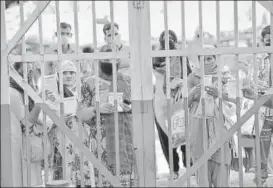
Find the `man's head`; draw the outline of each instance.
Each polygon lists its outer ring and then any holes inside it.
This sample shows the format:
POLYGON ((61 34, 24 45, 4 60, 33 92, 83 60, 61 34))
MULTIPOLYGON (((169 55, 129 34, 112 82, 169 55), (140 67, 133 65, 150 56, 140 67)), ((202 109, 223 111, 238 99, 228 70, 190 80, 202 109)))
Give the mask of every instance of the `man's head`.
MULTIPOLYGON (((65 22, 61 22, 60 25, 60 31, 62 43, 62 45, 67 45, 69 44, 72 37, 72 29, 71 25, 65 22)), ((57 38, 57 31, 55 34, 57 38)))
MULTIPOLYGON (((104 38, 106 43, 111 45, 113 44, 112 35, 111 23, 106 23, 108 24, 105 24, 103 28, 103 32, 105 36, 104 38)), ((114 23, 114 40, 116 44, 117 47, 118 45, 118 48, 121 44, 121 36, 119 32, 119 25, 116 23, 114 23)))
POLYGON ((76 76, 77 70, 75 65, 72 61, 66 60, 67 61, 63 61, 62 64, 63 80, 63 84, 67 86, 73 86, 75 84, 76 80, 76 76))
MULTIPOLYGON (((100 60, 99 65, 101 72, 109 76, 111 76, 113 71, 112 68, 112 62, 111 64, 110 60, 106 59, 102 60, 100 60)), ((105 45, 101 48, 100 52, 112 52, 111 46, 109 45, 105 45)), ((119 62, 117 62, 116 64, 117 66, 117 70, 119 66, 119 62)), ((117 61, 119 61, 118 59, 117 61)))
MULTIPOLYGON (((174 31, 170 30, 169 31, 169 49, 175 49, 175 46, 177 42, 178 41, 177 36, 174 31)), ((165 49, 165 31, 164 31, 160 34, 159 41, 160 45, 162 49, 165 49)))
POLYGON ((261 39, 264 45, 266 46, 270 46, 270 25, 269 25, 265 27, 264 27, 261 33, 261 35, 262 39, 261 39))

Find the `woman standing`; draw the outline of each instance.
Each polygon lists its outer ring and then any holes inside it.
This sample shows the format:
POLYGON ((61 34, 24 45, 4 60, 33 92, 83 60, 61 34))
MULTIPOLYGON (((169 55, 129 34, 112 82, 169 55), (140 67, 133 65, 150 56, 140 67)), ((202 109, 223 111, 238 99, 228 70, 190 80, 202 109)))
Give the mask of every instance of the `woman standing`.
MULTIPOLYGON (((99 85, 100 107, 100 115, 101 135, 99 135, 102 145, 98 146, 96 138, 97 138, 96 117, 96 83, 95 85, 96 78, 93 76, 86 80, 82 87, 82 96, 83 94, 82 108, 78 110, 77 115, 80 120, 88 124, 91 130, 92 138, 94 144, 93 151, 97 156, 98 150, 102 150, 102 162, 111 170, 113 174, 116 174, 116 164, 115 137, 118 135, 115 135, 114 110, 114 106, 108 101, 109 94, 113 91, 113 74, 112 65, 109 60, 103 60, 99 62, 99 85)), ((131 100, 130 77, 121 73, 118 73, 119 63, 116 63, 117 67, 117 92, 123 95, 120 105, 123 110, 118 112, 119 139, 120 157, 120 173, 122 184, 132 183, 125 178, 132 174, 134 165, 135 164, 134 160, 132 140, 132 129, 131 100)), ((100 52, 111 52, 111 46, 106 45, 101 48, 100 52)), ((96 176, 99 174, 96 171, 96 176)))
MULTIPOLYGON (((37 186, 42 184, 42 178, 41 163, 43 159, 43 149, 42 136, 43 132, 42 123, 37 120, 41 110, 39 104, 35 104, 33 100, 29 96, 29 100, 28 107, 29 113, 27 119, 26 119, 25 115, 24 94, 24 90, 16 83, 14 79, 10 78, 10 98, 11 120, 11 130, 12 150, 14 162, 14 166, 12 166, 14 174, 14 184, 13 186, 17 187, 23 186, 27 186, 27 174, 26 135, 26 126, 30 127, 29 128, 29 141, 30 157, 30 174, 31 178, 30 186, 37 186)), ((13 66, 16 71, 23 77, 23 62, 16 62, 13 66)), ((32 64, 28 63, 28 81, 31 86, 35 89, 32 75, 31 70, 31 65, 32 64)))

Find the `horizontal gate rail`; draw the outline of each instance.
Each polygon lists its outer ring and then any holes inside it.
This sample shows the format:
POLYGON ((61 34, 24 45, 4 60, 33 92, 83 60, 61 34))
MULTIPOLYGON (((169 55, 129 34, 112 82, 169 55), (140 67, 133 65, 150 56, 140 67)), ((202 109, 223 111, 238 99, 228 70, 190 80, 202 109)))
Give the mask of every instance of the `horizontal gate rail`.
POLYGON ((273 49, 270 45, 270 47, 256 47, 258 48, 252 47, 220 47, 212 49, 206 49, 198 48, 198 47, 193 49, 173 50, 155 50, 151 52, 151 57, 156 57, 175 56, 184 56, 199 55, 203 56, 210 55, 220 55, 239 54, 244 54, 263 53, 271 53, 273 50, 273 49))
POLYGON ((256 105, 251 108, 243 115, 239 121, 235 123, 221 139, 217 141, 216 142, 210 149, 204 152, 204 153, 196 163, 190 168, 185 172, 185 174, 174 183, 168 186, 170 187, 179 186, 187 180, 198 168, 216 152, 238 129, 243 126, 245 122, 259 110, 268 100, 273 98, 272 89, 268 92, 268 93, 257 101, 256 105))
MULTIPOLYGON (((64 54, 60 54, 60 58, 63 60, 84 60, 82 59, 91 60, 97 60, 108 59, 112 59, 129 58, 130 56, 130 54, 125 52, 95 52, 91 54, 87 53, 82 53, 64 54)), ((41 61, 41 55, 39 54, 29 54, 25 57, 25 61, 41 61)), ((44 54, 44 60, 47 61, 58 61, 58 54, 44 54)), ((17 55, 9 54, 8 58, 9 62, 14 62, 21 61, 21 55, 17 55)))
POLYGON ((8 54, 14 47, 25 34, 28 30, 38 18, 44 10, 48 5, 51 2, 49 1, 41 1, 43 2, 38 2, 37 8, 35 9, 27 20, 27 21, 24 22, 22 26, 16 33, 13 37, 8 43, 7 45, 6 54, 8 54))

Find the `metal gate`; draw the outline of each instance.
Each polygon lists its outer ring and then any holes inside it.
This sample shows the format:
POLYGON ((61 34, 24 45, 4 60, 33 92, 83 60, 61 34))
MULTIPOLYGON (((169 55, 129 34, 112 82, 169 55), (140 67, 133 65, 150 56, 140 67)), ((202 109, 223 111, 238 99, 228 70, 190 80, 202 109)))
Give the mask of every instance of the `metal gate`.
MULTIPOLYGON (((151 45, 150 22, 150 6, 149 1, 136 1, 128 2, 129 22, 130 53, 119 52, 115 49, 111 52, 104 53, 98 52, 96 32, 96 14, 95 1, 92 2, 93 30, 95 53, 91 54, 83 54, 78 51, 79 47, 77 1, 74 2, 74 20, 76 39, 76 54, 61 54, 59 6, 60 2, 56 1, 56 11, 58 46, 58 54, 45 54, 43 49, 42 24, 41 14, 50 1, 40 2, 29 18, 24 21, 22 5, 20 9, 21 21, 21 27, 10 41, 6 42, 5 13, 5 1, 1 1, 1 8, 1 113, 1 152, 6 154, 1 156, 1 180, 3 186, 13 186, 13 171, 11 167, 13 162, 11 150, 11 140, 10 136, 11 126, 9 104, 9 77, 13 78, 25 91, 25 104, 27 113, 28 95, 37 103, 41 103, 44 114, 50 117, 57 125, 63 134, 63 138, 68 137, 80 151, 81 169, 81 176, 83 176, 83 158, 85 157, 99 170, 99 174, 105 176, 113 186, 121 187, 119 172, 115 177, 88 148, 82 143, 81 138, 76 136, 65 126, 63 98, 61 100, 61 114, 59 118, 44 102, 45 98, 44 88, 42 98, 27 84, 27 73, 23 80, 14 69, 9 62, 52 61, 73 60, 77 62, 77 70, 80 70, 79 61, 86 59, 92 60, 97 64, 98 60, 109 59, 129 58, 131 66, 132 113, 133 123, 133 140, 136 157, 136 179, 139 186, 156 186, 155 145, 153 99, 152 68, 152 57, 166 57, 166 70, 168 121, 170 126, 170 108, 171 104, 170 89, 170 56, 180 56, 184 59, 188 56, 193 55, 200 56, 202 92, 201 98, 204 105, 204 55, 216 55, 219 67, 223 66, 220 60, 221 55, 230 54, 235 55, 237 62, 240 54, 253 54, 253 66, 257 68, 256 53, 271 53, 271 70, 273 70, 273 45, 266 47, 257 47, 256 19, 252 20, 253 36, 253 47, 243 48, 238 47, 239 34, 238 25, 238 2, 234 1, 234 27, 235 47, 229 48, 203 49, 203 35, 200 35, 200 47, 193 50, 186 48, 185 17, 185 2, 181 1, 182 38, 183 50, 169 50, 167 1, 164 2, 164 20, 166 39, 166 51, 158 50, 152 51, 151 45), (24 35, 38 18, 39 23, 40 55, 26 55, 24 35), (11 55, 10 52, 22 37, 22 55, 11 55)), ((187 170, 183 176, 177 180, 173 180, 172 145, 169 141, 170 165, 170 186, 182 186, 187 180, 187 186, 191 186, 190 176, 201 167, 205 168, 204 178, 207 176, 207 167, 208 159, 219 149, 223 152, 223 145, 236 131, 238 135, 239 149, 239 185, 243 186, 242 154, 241 145, 241 134, 240 129, 247 120, 255 113, 256 122, 260 121, 257 114, 261 106, 272 97, 272 92, 255 101, 255 105, 241 117, 240 108, 239 82, 237 82, 236 94, 237 106, 237 122, 225 135, 221 135, 219 140, 209 148, 206 139, 204 139, 204 154, 190 168, 190 152, 187 153, 187 170)), ((185 102, 186 146, 187 151, 190 151, 189 133, 188 88, 184 87, 183 92, 183 98, 185 102)), ((113 65, 115 109, 115 133, 118 134, 117 91, 116 82, 117 71, 113 65)), ((259 128, 257 124, 255 143, 257 167, 257 174, 260 175, 260 163, 259 128)), ((216 16, 217 44, 220 45, 220 10, 219 1, 216 1, 216 16)), ((271 41, 273 41, 273 7, 270 1, 259 1, 271 14, 271 41)), ((198 1, 199 21, 199 32, 203 33, 202 9, 202 2, 198 1)), ((114 27, 113 1, 110 1, 110 9, 112 29, 112 38, 114 35, 114 27)), ((256 1, 252 1, 252 16, 256 17, 256 1)), ((222 94, 219 89, 219 99, 220 113, 222 116, 222 94)), ((96 110, 98 115, 100 105, 99 96, 96 94, 96 110)), ((81 99, 79 75, 77 81, 78 100, 81 99)), ((117 173, 120 169, 119 155, 117 151, 116 157, 117 173)), ((205 125, 205 108, 202 104, 203 127, 205 125)), ((27 185, 30 185, 30 171, 28 167, 27 174, 27 185)), ((48 168, 45 164, 45 183, 47 182, 48 168)), ((96 68, 96 86, 98 86, 98 68, 96 68)), ((45 163, 47 163, 47 152, 45 148, 44 155, 45 163)), ((170 141, 172 131, 169 125, 168 133, 170 141)), ((119 141, 117 137, 115 143, 118 151, 119 145, 119 141)), ((218 80, 221 80, 220 70, 218 70, 218 80)), ((221 169, 223 170, 224 158, 222 157, 221 169)), ((204 181, 202 186, 208 186, 208 182, 204 181)), ((44 75, 44 68, 42 68, 42 79, 44 75)), ((83 177, 80 185, 84 186, 83 177)), ((188 70, 183 69, 185 76, 188 70)), ((59 75, 62 81, 62 70, 59 75)), ((254 77, 257 84, 257 73, 254 77)), ((187 76, 184 82, 187 87, 187 76)), ((257 186, 261 185, 260 178, 257 186)), ((115 60, 111 63, 115 66, 115 60)), ((239 72, 236 79, 239 80, 239 72)), ((217 84, 221 87, 221 81, 217 84)), ((64 174, 66 170, 63 164, 64 174)), ((28 165, 30 161, 28 156, 28 165)), ((46 136, 44 140, 46 144, 46 136)))

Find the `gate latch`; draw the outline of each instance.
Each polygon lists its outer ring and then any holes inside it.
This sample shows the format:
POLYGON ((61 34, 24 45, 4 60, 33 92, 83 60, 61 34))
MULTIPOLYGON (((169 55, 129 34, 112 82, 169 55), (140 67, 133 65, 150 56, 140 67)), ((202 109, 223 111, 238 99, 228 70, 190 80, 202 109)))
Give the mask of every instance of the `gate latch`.
POLYGON ((139 9, 145 8, 144 7, 144 1, 133 1, 133 4, 134 8, 139 9))

